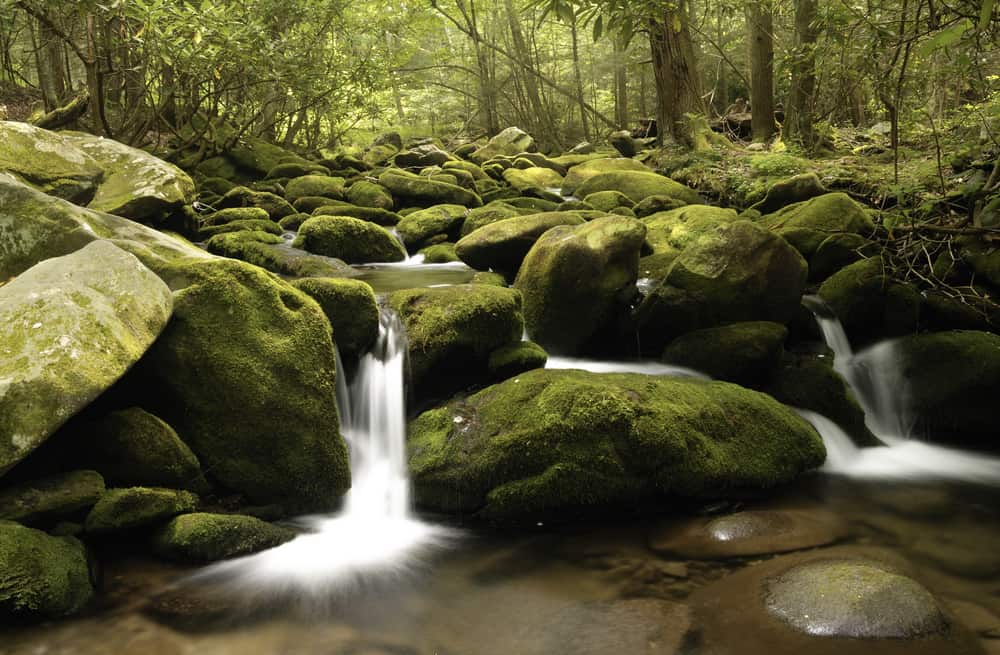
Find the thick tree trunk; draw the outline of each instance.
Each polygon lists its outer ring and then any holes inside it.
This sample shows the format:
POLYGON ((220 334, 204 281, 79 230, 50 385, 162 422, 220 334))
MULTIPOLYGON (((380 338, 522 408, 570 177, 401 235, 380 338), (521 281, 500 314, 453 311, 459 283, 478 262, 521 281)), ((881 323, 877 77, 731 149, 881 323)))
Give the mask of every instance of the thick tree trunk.
POLYGON ((815 25, 818 11, 817 0, 795 0, 795 46, 793 55, 791 87, 786 105, 785 134, 790 139, 800 141, 810 149, 813 145, 814 140, 813 119, 813 104, 816 83, 815 64, 815 47, 818 36, 818 31, 815 25))
POLYGON ((773 73, 773 10, 770 0, 752 0, 745 5, 751 71, 752 139, 756 142, 766 142, 775 134, 774 110, 773 73))
POLYGON ((44 23, 39 23, 38 66, 39 81, 43 94, 43 98, 46 111, 51 111, 61 106, 66 97, 67 89, 63 64, 62 41, 49 26, 44 23))
POLYGON ((684 0, 679 0, 677 6, 649 24, 649 36, 657 98, 657 115, 660 139, 667 134, 672 135, 675 140, 686 145, 693 145, 693 138, 688 115, 703 115, 702 86, 697 70, 684 0))

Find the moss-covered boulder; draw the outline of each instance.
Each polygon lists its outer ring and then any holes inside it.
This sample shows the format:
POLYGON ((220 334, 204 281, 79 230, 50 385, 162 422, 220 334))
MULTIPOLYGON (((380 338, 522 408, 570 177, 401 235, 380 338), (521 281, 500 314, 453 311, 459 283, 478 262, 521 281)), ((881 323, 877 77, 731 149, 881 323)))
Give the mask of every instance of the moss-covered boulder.
POLYGON ((546 351, 536 343, 529 341, 522 341, 517 343, 504 346, 492 352, 488 361, 488 368, 494 380, 503 380, 533 369, 544 368, 548 358, 546 351))
POLYGON ((359 219, 387 227, 396 226, 402 218, 399 214, 385 209, 372 207, 362 207, 343 204, 341 205, 326 205, 314 210, 313 216, 345 216, 359 219))
POLYGON ((145 385, 146 408, 168 422, 197 455, 208 475, 226 489, 241 492, 253 502, 283 504, 287 509, 328 508, 350 485, 346 448, 338 429, 335 387, 336 364, 330 325, 318 304, 274 275, 240 261, 219 260, 174 263, 173 274, 186 282, 174 295, 174 319, 143 361, 134 383, 145 385))
POLYGON ((577 226, 559 226, 545 232, 527 254, 517 276, 515 287, 523 294, 525 323, 530 336, 547 350, 563 354, 574 354, 582 350, 627 311, 636 294, 635 285, 638 274, 639 255, 647 231, 640 221, 626 217, 608 216, 577 226))
POLYGON ((510 156, 525 152, 531 152, 537 149, 533 138, 518 127, 508 127, 490 139, 488 143, 471 153, 468 157, 473 163, 481 165, 487 161, 496 157, 505 155, 510 156))
POLYGON ((171 315, 172 302, 169 288, 134 256, 103 240, 88 245, 74 254, 43 261, 0 288, 0 374, 0 476, 46 440, 60 425, 106 390, 144 354, 164 328, 171 315))
POLYGON ((266 176, 269 172, 284 162, 297 162, 309 163, 288 150, 263 139, 255 137, 244 137, 238 143, 226 153, 226 157, 240 168, 251 173, 258 178, 266 176))
POLYGON ((157 222, 182 206, 191 202, 195 196, 195 185, 191 178, 179 168, 146 152, 109 139, 88 134, 75 132, 62 134, 70 143, 91 157, 103 169, 104 174, 93 198, 88 205, 92 209, 117 215, 143 222, 157 222))
POLYGON ((455 249, 455 244, 450 242, 442 242, 422 248, 416 254, 424 256, 423 263, 428 264, 440 264, 451 263, 460 261, 455 249))
POLYGON ((55 537, 10 521, 0 521, 0 621, 6 622, 57 618, 78 612, 90 601, 94 594, 86 552, 82 543, 73 537, 55 537))
POLYGON ((66 473, 62 473, 20 484, 0 490, 0 520, 11 520, 26 524, 36 524, 74 516, 94 505, 105 491, 105 481, 97 471, 82 470, 66 473))
POLYGON ((358 358, 367 351, 377 338, 379 329, 379 312, 375 296, 371 286, 359 280, 327 278, 305 278, 292 282, 292 285, 312 297, 320 306, 327 317, 333 329, 333 338, 342 356, 345 360, 358 358))
POLYGON ((307 176, 329 176, 330 170, 326 167, 320 164, 309 162, 305 160, 296 160, 292 161, 282 161, 269 170, 264 179, 271 180, 291 180, 307 176))
POLYGON ((488 361, 491 353, 503 346, 519 342, 524 330, 520 294, 514 290, 484 285, 458 285, 450 287, 400 290, 389 295, 389 304, 399 315, 406 329, 409 351, 410 369, 414 392, 424 397, 453 392, 469 384, 488 380, 488 361))
POLYGON ((971 268, 980 279, 984 280, 995 287, 1000 288, 1000 250, 994 241, 989 241, 976 237, 963 237, 958 240, 960 247, 960 259, 971 268))
POLYGON ((363 220, 344 216, 316 216, 303 223, 292 246, 317 254, 340 259, 350 264, 360 264, 376 262, 395 262, 402 261, 407 257, 403 247, 390 232, 379 226, 363 220))
POLYGON ((647 228, 647 242, 654 254, 671 255, 675 257, 689 245, 697 241, 703 236, 713 231, 716 227, 739 220, 736 211, 713 206, 694 204, 671 210, 655 213, 642 219, 647 228))
POLYGON ((723 326, 694 331, 681 336, 670 343, 664 351, 662 361, 700 371, 714 378, 754 387, 770 377, 780 363, 788 330, 783 324, 763 321, 735 323, 723 326))
POLYGON ((85 532, 92 534, 102 534, 126 531, 155 525, 183 513, 193 512, 197 508, 198 497, 191 492, 164 488, 132 487, 111 489, 105 492, 89 512, 85 521, 85 532))
POLYGON ((240 231, 215 235, 207 241, 206 247, 209 252, 221 256, 244 261, 281 275, 296 277, 349 277, 356 274, 347 263, 335 258, 312 254, 286 247, 283 239, 273 233, 258 231, 240 231))
POLYGON ((482 200, 476 193, 456 185, 432 180, 427 178, 405 173, 396 169, 390 169, 382 174, 379 178, 379 184, 389 191, 400 207, 413 206, 428 207, 440 204, 455 204, 471 207, 478 207, 483 205, 482 200))
POLYGON ((176 517, 154 535, 153 546, 156 552, 165 558, 187 562, 204 563, 246 555, 276 547, 293 539, 296 535, 292 530, 267 523, 251 516, 227 514, 192 513, 176 517))
POLYGON ((850 233, 868 236, 874 231, 874 224, 863 207, 844 193, 838 192, 823 195, 785 207, 760 219, 760 223, 784 237, 806 257, 811 256, 823 241, 832 234, 843 233, 850 233))
POLYGON ((819 288, 818 294, 830 307, 842 324, 853 345, 857 346, 882 338, 909 334, 915 331, 918 324, 921 301, 919 293, 912 286, 894 280, 880 257, 872 257, 849 265, 828 278, 819 288))
POLYGON ((696 204, 700 202, 698 194, 693 190, 667 177, 651 172, 622 171, 616 172, 602 173, 587 180, 576 189, 576 195, 585 198, 593 193, 612 190, 620 192, 637 204, 649 196, 668 196, 689 204, 696 204))
POLYGON ((831 420, 844 430, 858 446, 874 446, 880 443, 866 425, 864 412, 847 383, 834 369, 832 357, 786 353, 770 379, 759 388, 786 405, 815 412, 831 420))
POLYGON ((464 237, 479 228, 499 221, 524 215, 524 211, 503 201, 496 201, 479 208, 475 208, 470 210, 462 224, 460 236, 464 237))
POLYGON ((276 222, 289 215, 296 213, 294 207, 283 198, 271 192, 259 191, 254 191, 246 187, 239 186, 226 193, 216 206, 219 209, 249 207, 256 207, 266 211, 270 219, 276 222))
POLYGON ((337 200, 343 199, 345 191, 345 179, 338 177, 333 177, 322 175, 304 175, 290 180, 285 189, 285 199, 289 202, 294 204, 299 199, 305 197, 324 197, 337 200))
POLYGON ((592 178, 605 173, 628 171, 649 173, 650 169, 639 161, 629 158, 614 158, 602 157, 587 161, 571 167, 565 177, 562 188, 562 194, 567 196, 578 195, 577 190, 583 183, 592 178))
POLYGON ((443 235, 449 239, 456 240, 461 232, 461 226, 469 210, 462 205, 448 204, 442 204, 413 212, 402 218, 397 226, 397 231, 406 246, 411 250, 416 250, 426 245, 428 241, 437 236, 443 235))
POLYGON ((233 232, 250 231, 260 231, 272 234, 278 236, 282 235, 284 230, 280 225, 268 219, 255 219, 251 220, 236 220, 217 225, 204 227, 199 230, 199 238, 207 240, 214 236, 233 232))
POLYGON ((797 175, 778 181, 769 187, 763 199, 749 207, 763 215, 775 212, 791 204, 803 202, 815 197, 829 193, 814 171, 797 175))
POLYGON ((748 489, 763 489, 790 481, 802 471, 821 465, 826 453, 816 432, 793 412, 767 396, 726 383, 628 374, 597 374, 571 370, 534 370, 422 414, 410 423, 410 462, 417 505, 442 511, 470 514, 496 521, 566 520, 579 515, 594 515, 677 497, 727 496, 748 489))
POLYGON ((202 216, 200 220, 204 228, 202 229, 221 226, 231 223, 238 222, 243 223, 263 221, 272 222, 269 215, 266 210, 256 207, 236 207, 219 210, 202 216))
POLYGON ((392 196, 385 188, 378 184, 365 180, 359 180, 350 186, 347 192, 347 200, 353 204, 358 206, 384 209, 390 211, 394 209, 395 205, 392 196))
POLYGON ((901 366, 900 377, 907 381, 908 400, 917 421, 916 431, 932 440, 963 444, 1000 453, 1000 441, 997 437, 996 391, 1000 386, 1000 336, 992 333, 968 330, 954 330, 945 332, 906 336, 895 344, 901 366))
POLYGON ((829 236, 824 239, 809 258, 809 278, 813 281, 823 281, 841 269, 855 262, 865 258, 875 256, 878 252, 878 246, 873 242, 858 234, 850 233, 837 233, 829 236))
POLYGON ((655 195, 649 196, 638 203, 636 203, 633 209, 637 217, 644 218, 661 212, 665 212, 683 207, 686 203, 670 196, 655 195))
POLYGON ((545 212, 507 219, 495 222, 478 229, 459 240, 456 244, 456 253, 467 264, 473 268, 484 270, 492 269, 514 278, 525 256, 541 235, 554 227, 564 225, 581 225, 586 221, 577 214, 568 212, 545 212))
POLYGON ((611 212, 617 209, 622 208, 632 209, 635 205, 635 203, 619 191, 601 191, 589 195, 584 200, 585 203, 595 210, 606 212, 611 212))
POLYGON ((20 122, 0 121, 0 171, 5 171, 42 192, 84 205, 93 198, 104 172, 100 164, 63 135, 20 122))
POLYGON ((510 168, 505 170, 502 175, 504 180, 515 189, 522 190, 535 187, 545 189, 553 188, 558 189, 563 184, 563 176, 550 168, 534 166, 526 169, 516 168, 510 168))
POLYGON ((202 473, 199 460, 187 445, 178 436, 174 429, 161 419, 138 406, 112 412, 74 427, 71 447, 77 457, 100 472, 108 483, 115 486, 156 486, 190 490, 201 493, 207 491, 209 486, 202 473))
POLYGON ((797 314, 806 280, 806 263, 800 254, 780 237, 749 221, 738 221, 715 228, 688 246, 673 262, 664 278, 658 280, 637 309, 635 317, 643 351, 658 354, 669 340, 689 331, 736 322, 761 320, 786 323, 797 314))

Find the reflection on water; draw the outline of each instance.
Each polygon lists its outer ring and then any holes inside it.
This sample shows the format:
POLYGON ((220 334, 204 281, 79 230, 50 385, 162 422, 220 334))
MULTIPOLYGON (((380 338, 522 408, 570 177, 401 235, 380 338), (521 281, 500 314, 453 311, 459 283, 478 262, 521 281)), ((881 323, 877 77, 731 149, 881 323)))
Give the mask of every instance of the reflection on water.
MULTIPOLYGON (((103 605, 91 616, 49 625, 10 630, 0 643, 0 652, 21 655, 40 653, 117 653, 227 655, 295 653, 486 655, 585 653, 700 653, 686 636, 698 630, 701 618, 686 611, 693 594, 768 557, 702 561, 656 553, 648 547, 650 534, 668 524, 682 525, 700 518, 662 517, 624 524, 583 526, 514 536, 474 531, 406 576, 371 580, 321 608, 310 604, 308 612, 292 604, 253 605, 239 595, 203 587, 169 587, 169 581, 182 578, 185 570, 149 561, 108 558, 103 605)), ((873 483, 816 475, 782 494, 784 500, 748 505, 747 509, 796 510, 833 513, 848 522, 848 538, 822 549, 881 549, 906 562, 913 575, 990 647, 1000 636, 1000 496, 996 489, 966 486, 873 483)), ((729 652, 757 655, 751 634, 721 635, 740 646, 729 652)), ((883 654, 880 642, 869 642, 864 653, 883 654)))
POLYGON ((461 263, 433 264, 424 264, 410 260, 397 264, 379 264, 354 267, 359 273, 357 278, 370 284, 377 295, 402 289, 453 285, 469 283, 476 271, 461 263))

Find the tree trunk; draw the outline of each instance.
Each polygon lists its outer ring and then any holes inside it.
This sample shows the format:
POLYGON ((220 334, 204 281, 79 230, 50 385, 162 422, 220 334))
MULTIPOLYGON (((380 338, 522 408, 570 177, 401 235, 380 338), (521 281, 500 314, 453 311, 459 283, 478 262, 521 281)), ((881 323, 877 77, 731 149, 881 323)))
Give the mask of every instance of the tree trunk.
POLYGON ((818 36, 818 31, 815 25, 818 11, 817 0, 795 0, 795 45, 793 54, 791 87, 786 105, 785 133, 787 138, 800 141, 808 148, 812 148, 814 144, 813 115, 813 104, 816 83, 815 66, 815 47, 818 36))
POLYGON ((584 94, 584 90, 579 60, 578 34, 576 17, 574 17, 571 28, 573 66, 576 89, 581 118, 584 139, 590 139, 591 137, 584 94))
POLYGON ((629 120, 628 109, 627 60, 627 48, 622 39, 616 36, 614 40, 615 72, 615 121, 620 129, 628 129, 629 120))
POLYGON ((511 33, 515 53, 524 70, 523 82, 531 113, 535 120, 533 125, 526 126, 539 141, 550 142, 555 135, 541 99, 537 80, 532 71, 528 70, 532 57, 521 30, 519 18, 511 0, 503 0, 511 33))
POLYGON ((679 0, 675 8, 668 11, 658 20, 651 20, 649 26, 649 36, 657 98, 657 115, 660 141, 668 133, 678 142, 689 146, 693 145, 693 136, 687 114, 703 115, 702 86, 697 70, 684 0, 679 0))
POLYGON ((46 111, 51 111, 61 106, 66 96, 67 88, 62 60, 63 58, 62 41, 47 24, 39 22, 39 68, 38 72, 40 87, 43 93, 43 98, 46 111))
POLYGON ((751 98, 752 118, 751 125, 753 142, 768 142, 775 132, 774 110, 773 73, 773 10, 770 0, 751 0, 745 6, 751 68, 751 98))

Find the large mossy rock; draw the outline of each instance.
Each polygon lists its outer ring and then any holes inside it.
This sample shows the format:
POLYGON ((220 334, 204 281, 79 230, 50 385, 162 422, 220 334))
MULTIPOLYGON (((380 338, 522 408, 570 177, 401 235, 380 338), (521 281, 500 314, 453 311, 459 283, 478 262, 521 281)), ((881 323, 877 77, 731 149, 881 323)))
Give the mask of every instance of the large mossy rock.
POLYGON ((805 257, 811 256, 825 239, 834 234, 847 233, 869 236, 874 232, 874 225, 864 208, 843 192, 825 194, 808 200, 790 205, 775 212, 762 217, 759 222, 783 237, 799 250, 805 257))
POLYGON ((478 195, 457 185, 433 180, 411 174, 395 169, 390 169, 382 174, 379 178, 379 184, 391 193, 398 206, 404 207, 411 206, 417 206, 428 207, 440 204, 456 204, 468 207, 477 207, 482 206, 482 200, 478 195))
POLYGON ((397 231, 404 244, 411 250, 417 250, 434 237, 441 235, 456 241, 461 231, 462 223, 469 211, 465 206, 452 204, 442 204, 413 212, 402 218, 397 226, 397 231))
POLYGON ((74 443, 68 445, 80 459, 100 472, 109 484, 115 486, 157 486, 205 492, 209 486, 201 470, 200 462, 188 446, 178 436, 172 427, 156 416, 138 407, 133 407, 112 412, 99 418, 74 427, 73 433, 70 437, 74 443))
POLYGON ((391 211, 395 208, 395 204, 391 195, 385 188, 378 184, 365 180, 360 180, 353 183, 347 191, 347 200, 354 205, 361 207, 366 207, 382 209, 391 211))
POLYGON ((636 203, 652 196, 668 196, 688 204, 696 204, 700 202, 698 194, 693 190, 667 177, 651 172, 621 171, 599 174, 587 180, 576 189, 576 194, 580 197, 585 197, 593 193, 604 191, 619 191, 636 203))
POLYGON ((445 288, 405 289, 389 295, 389 304, 399 315, 405 327, 409 349, 410 372, 415 393, 422 397, 454 392, 468 384, 489 380, 488 365, 490 354, 499 348, 520 341, 524 330, 520 294, 514 290, 484 285, 459 285, 445 288))
POLYGON ((158 222, 172 212, 191 202, 195 196, 195 185, 189 176, 179 168, 146 152, 106 138, 76 132, 63 134, 67 141, 94 159, 104 171, 104 175, 88 208, 144 222, 158 222))
POLYGON ((120 378, 148 350, 171 316, 172 300, 169 288, 134 256, 108 242, 100 241, 88 245, 72 255, 46 260, 0 288, 0 369, 0 476, 44 442, 65 421, 88 404, 120 378))
POLYGON ((779 485, 822 463, 826 454, 818 434, 796 414, 765 395, 726 383, 628 374, 599 374, 570 370, 534 370, 420 415, 410 423, 409 452, 417 504, 434 510, 472 514, 493 521, 567 520, 576 516, 600 514, 675 497, 716 497, 779 485))
POLYGON ((788 335, 787 327, 778 323, 763 321, 737 323, 690 332, 672 341, 663 352, 662 361, 696 370, 713 378, 736 383, 745 386, 754 386, 769 378, 781 361, 784 343, 788 335))
POLYGON ((270 273, 236 260, 218 260, 175 263, 173 273, 186 282, 174 295, 174 318, 144 360, 138 381, 149 410, 167 421, 198 456, 207 474, 225 488, 240 492, 256 503, 280 503, 288 510, 327 508, 350 486, 346 447, 339 434, 335 394, 335 354, 329 323, 316 302, 270 273))
POLYGON ((471 267, 480 270, 494 270, 502 273, 513 279, 526 255, 542 234, 557 226, 570 225, 582 225, 585 221, 580 215, 570 212, 544 212, 501 220, 484 226, 465 236, 456 243, 456 252, 460 259, 471 267))
POLYGON ((375 295, 371 286, 364 282, 357 280, 329 278, 306 278, 292 281, 292 285, 313 298, 320 306, 327 317, 333 329, 333 338, 342 356, 346 361, 360 357, 374 344, 379 332, 379 311, 375 295))
POLYGON ((740 221, 718 227, 688 246, 673 262, 666 274, 650 291, 636 311, 636 320, 643 350, 658 355, 669 340, 689 331, 743 321, 768 321, 787 323, 798 311, 807 275, 806 263, 800 254, 780 237, 751 222, 740 221))
POLYGON ((253 207, 265 210, 271 220, 277 222, 285 217, 296 213, 294 207, 282 197, 268 191, 256 191, 240 186, 233 189, 226 193, 215 206, 219 209, 253 207))
POLYGON ((911 286, 894 280, 880 257, 872 257, 848 265, 828 278, 819 288, 818 295, 826 302, 842 324, 852 343, 856 347, 878 339, 909 334, 917 330, 921 301, 919 293, 911 286))
POLYGON ((336 258, 317 255, 292 248, 288 248, 282 238, 269 232, 252 230, 218 234, 212 237, 206 243, 206 249, 213 254, 244 261, 277 274, 292 277, 349 277, 357 274, 348 264, 336 258))
POLYGON ((512 156, 526 152, 532 152, 537 149, 533 138, 518 127, 508 127, 490 139, 488 143, 470 154, 469 159, 476 164, 481 164, 497 156, 512 156))
POLYGON ((1000 453, 996 413, 997 391, 1000 387, 1000 336, 992 333, 968 330, 956 330, 946 332, 922 334, 905 337, 894 344, 901 365, 900 378, 907 381, 908 401, 917 420, 917 432, 930 440, 964 444, 1000 453))
POLYGON ((317 254, 340 259, 350 264, 361 264, 379 262, 398 262, 406 259, 406 251, 394 236, 383 227, 364 220, 343 216, 314 216, 303 223, 292 246, 317 254))
POLYGON ((92 507, 105 491, 105 482, 99 472, 88 470, 57 474, 17 485, 0 491, 0 520, 11 520, 26 524, 34 524, 53 521, 63 518, 69 518, 92 507))
POLYGON ((166 558, 188 562, 205 563, 250 554, 278 546, 293 539, 296 535, 292 530, 267 523, 251 516, 202 513, 193 513, 179 516, 173 519, 154 535, 153 546, 157 553, 166 558))
POLYGON ((720 225, 736 222, 739 218, 735 210, 706 205, 688 205, 677 209, 654 213, 642 219, 647 228, 647 242, 654 254, 670 254, 676 256, 688 246, 720 225))
POLYGON ((545 232, 530 250, 521 266, 514 286, 523 294, 525 324, 531 338, 550 351, 562 354, 573 354, 582 350, 627 311, 636 294, 635 284, 638 274, 639 255, 647 230, 639 220, 609 215, 579 226, 559 226, 545 232))
POLYGON ((191 492, 164 488, 138 487, 108 489, 88 513, 85 522, 86 533, 101 534, 114 533, 139 529, 162 523, 180 514, 192 512, 197 508, 198 497, 191 492))
POLYGON ((815 173, 810 172, 793 176, 775 183, 767 191, 764 198, 753 205, 749 208, 764 214, 775 212, 791 204, 803 202, 812 198, 829 193, 815 173))
POLYGON ((556 171, 546 167, 536 166, 524 169, 516 168, 509 168, 503 172, 502 177, 511 187, 523 191, 531 188, 552 189, 559 189, 563 182, 563 176, 556 171))
POLYGON ((570 168, 565 177, 561 191, 563 195, 568 196, 578 195, 577 190, 583 183, 592 178, 603 173, 629 171, 646 173, 651 172, 649 168, 640 162, 630 158, 613 158, 603 157, 581 163, 570 168))
POLYGON ((81 541, 71 537, 55 537, 10 521, 0 521, 0 621, 5 622, 59 618, 79 611, 90 601, 94 594, 86 552, 81 541))
POLYGON ((298 200, 305 197, 322 197, 331 199, 340 200, 344 198, 345 179, 338 177, 332 177, 320 175, 306 175, 290 180, 285 189, 285 199, 293 204, 298 200))
POLYGON ((526 211, 502 201, 494 201, 482 207, 470 210, 462 224, 460 236, 464 237, 481 227, 503 220, 524 215, 526 211))
POLYGON ((102 166, 63 135, 19 122, 0 121, 0 171, 6 171, 18 179, 47 194, 85 205, 93 196, 104 173, 102 166))

